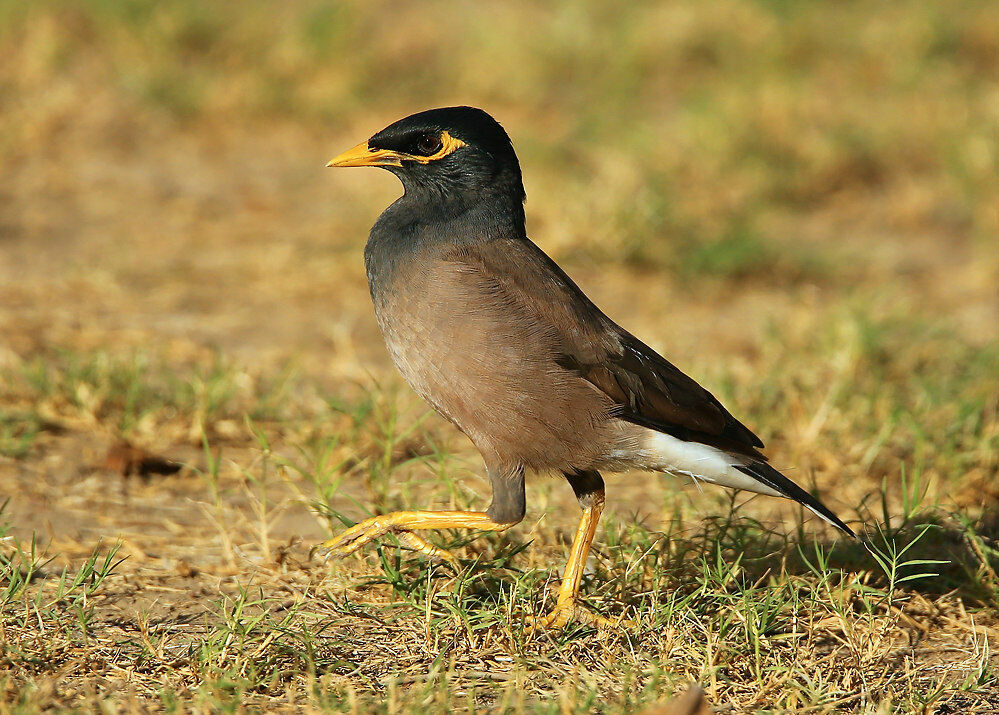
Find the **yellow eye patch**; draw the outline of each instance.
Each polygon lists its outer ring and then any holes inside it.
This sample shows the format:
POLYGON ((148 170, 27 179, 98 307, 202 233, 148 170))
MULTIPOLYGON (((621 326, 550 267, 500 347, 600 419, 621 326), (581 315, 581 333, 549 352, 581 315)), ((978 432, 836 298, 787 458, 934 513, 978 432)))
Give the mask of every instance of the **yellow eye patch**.
POLYGON ((441 148, 433 154, 428 156, 422 156, 410 154, 401 154, 405 159, 412 160, 424 164, 440 159, 452 153, 461 147, 466 146, 465 142, 450 135, 447 131, 443 131, 440 136, 441 148))
POLYGON ((402 166, 403 161, 414 161, 424 165, 440 159, 467 145, 462 141, 450 135, 447 131, 443 131, 440 136, 441 148, 430 156, 423 156, 386 149, 370 149, 367 142, 363 142, 336 157, 327 164, 328 167, 385 166, 402 166))

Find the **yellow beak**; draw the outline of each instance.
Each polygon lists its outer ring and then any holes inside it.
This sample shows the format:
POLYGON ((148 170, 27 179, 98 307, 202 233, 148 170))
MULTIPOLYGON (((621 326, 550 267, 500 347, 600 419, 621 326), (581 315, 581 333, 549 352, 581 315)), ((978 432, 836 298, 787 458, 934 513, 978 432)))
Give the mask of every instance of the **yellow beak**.
POLYGON ((325 166, 330 167, 355 167, 378 166, 402 166, 403 155, 393 151, 384 149, 369 149, 367 140, 335 157, 325 166))

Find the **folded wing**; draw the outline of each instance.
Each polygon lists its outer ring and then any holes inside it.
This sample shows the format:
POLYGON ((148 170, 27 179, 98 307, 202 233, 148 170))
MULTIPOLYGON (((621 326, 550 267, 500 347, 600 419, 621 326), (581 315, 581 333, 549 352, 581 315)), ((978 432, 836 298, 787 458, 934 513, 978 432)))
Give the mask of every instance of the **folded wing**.
POLYGON ((560 367, 575 373, 607 395, 615 403, 614 414, 621 419, 662 432, 683 440, 698 442, 761 461, 767 458, 757 450, 764 445, 761 440, 728 412, 716 398, 660 355, 604 315, 545 253, 528 240, 508 239, 477 245, 474 252, 455 249, 448 259, 461 264, 464 272, 479 275, 481 290, 494 295, 501 294, 503 303, 517 308, 518 312, 530 311, 538 323, 545 325, 554 337, 555 360, 560 367))

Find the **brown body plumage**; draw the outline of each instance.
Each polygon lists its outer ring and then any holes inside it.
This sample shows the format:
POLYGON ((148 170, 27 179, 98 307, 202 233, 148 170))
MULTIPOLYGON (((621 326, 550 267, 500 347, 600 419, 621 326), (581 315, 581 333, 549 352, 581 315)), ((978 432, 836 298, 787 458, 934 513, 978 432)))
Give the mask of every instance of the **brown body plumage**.
POLYGON ((401 512, 363 522, 327 545, 345 554, 388 530, 406 534, 409 544, 430 555, 454 559, 411 532, 418 529, 458 526, 504 530, 524 517, 524 470, 562 472, 585 509, 554 614, 544 624, 564 623, 574 612, 581 566, 598 519, 605 489, 599 471, 638 468, 675 473, 727 486, 795 499, 848 534, 852 531, 817 500, 767 464, 761 441, 702 387, 602 313, 546 254, 527 238, 524 227, 523 187, 517 158, 504 130, 487 114, 469 107, 427 111, 399 121, 330 163, 335 166, 383 166, 401 178, 406 193, 382 214, 370 235, 364 254, 377 319, 394 361, 411 386, 472 440, 483 456, 493 490, 493 501, 487 512, 401 512))
POLYGON ((397 366, 415 390, 470 437, 489 465, 521 465, 530 470, 600 469, 618 453, 638 444, 627 424, 614 417, 615 405, 609 396, 576 372, 561 365, 566 355, 579 355, 579 347, 586 345, 591 353, 613 347, 609 335, 591 321, 582 324, 572 316, 586 300, 572 286, 548 281, 545 302, 537 302, 535 280, 545 257, 531 244, 520 240, 498 239, 473 249, 455 248, 416 261, 397 277, 391 300, 376 301, 378 322, 397 366))

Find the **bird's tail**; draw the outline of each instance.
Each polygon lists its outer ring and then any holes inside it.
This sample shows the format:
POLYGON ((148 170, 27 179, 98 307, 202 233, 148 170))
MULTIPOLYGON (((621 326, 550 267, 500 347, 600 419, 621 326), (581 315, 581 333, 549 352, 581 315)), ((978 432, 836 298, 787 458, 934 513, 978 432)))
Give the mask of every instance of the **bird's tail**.
POLYGON ((830 510, 814 497, 767 463, 759 461, 755 461, 745 465, 733 465, 735 469, 755 479, 784 496, 800 503, 825 521, 834 526, 846 534, 854 538, 859 538, 852 530, 830 510))

